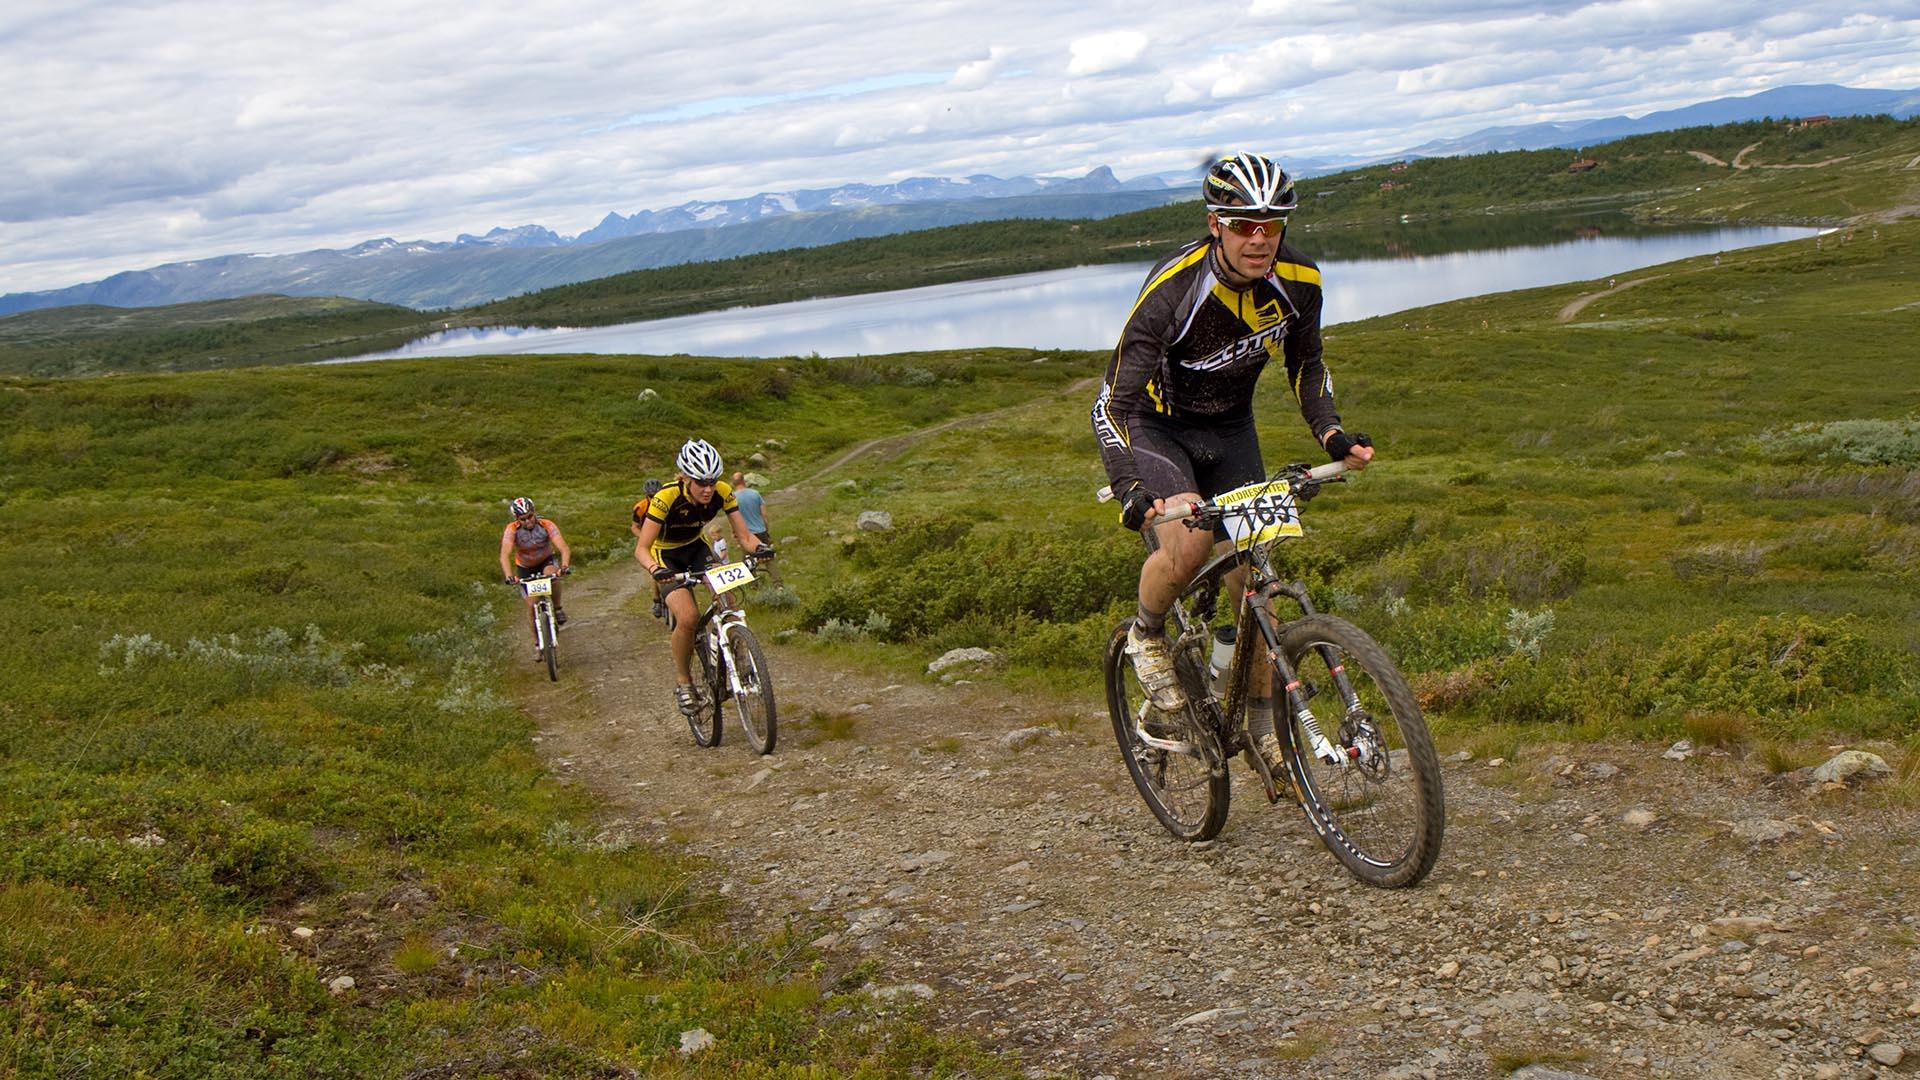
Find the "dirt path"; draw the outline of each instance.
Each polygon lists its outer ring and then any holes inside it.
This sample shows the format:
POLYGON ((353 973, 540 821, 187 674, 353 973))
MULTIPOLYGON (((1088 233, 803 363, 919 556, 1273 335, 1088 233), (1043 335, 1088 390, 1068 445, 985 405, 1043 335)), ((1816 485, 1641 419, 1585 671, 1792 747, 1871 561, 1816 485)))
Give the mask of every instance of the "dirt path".
POLYGON ((1663 278, 1667 274, 1657 274, 1631 280, 1596 293, 1582 295, 1564 306, 1556 315, 1556 322, 1563 323, 1571 322, 1588 305, 1596 301, 1642 284, 1663 278))
POLYGON ((769 647, 782 724, 777 754, 755 758, 732 725, 721 748, 697 750, 670 702, 665 632, 641 611, 645 578, 625 565, 584 576, 571 591, 560 684, 531 684, 526 704, 541 723, 541 746, 558 774, 606 793, 611 832, 686 846, 712 861, 710 888, 733 899, 745 934, 799 920, 838 964, 877 961, 876 994, 924 1005, 935 1022, 1019 1052, 1038 1075, 1138 1077, 1492 1077, 1531 1054, 1588 1077, 1867 1077, 1884 1072, 1865 1055, 1920 1057, 1920 850, 1916 812, 1872 807, 1860 793, 1771 786, 1758 766, 1713 753, 1667 761, 1655 747, 1612 746, 1533 755, 1522 765, 1449 761, 1447 846, 1433 878, 1416 890, 1383 892, 1356 885, 1310 835, 1295 809, 1265 806, 1236 763, 1236 799, 1227 830, 1211 846, 1185 847, 1161 832, 1128 784, 1098 700, 1031 701, 989 685, 945 685, 921 675, 888 681, 824 667, 805 647, 769 647))
POLYGON ((989 424, 1021 411, 1051 405, 1056 398, 1087 394, 1100 382, 1096 377, 1077 381, 1057 393, 1041 399, 986 412, 960 416, 941 423, 895 435, 868 440, 849 449, 809 476, 772 493, 769 497, 785 498, 800 490, 817 485, 837 469, 858 458, 869 455, 888 460, 898 456, 927 438, 952 429, 989 424))

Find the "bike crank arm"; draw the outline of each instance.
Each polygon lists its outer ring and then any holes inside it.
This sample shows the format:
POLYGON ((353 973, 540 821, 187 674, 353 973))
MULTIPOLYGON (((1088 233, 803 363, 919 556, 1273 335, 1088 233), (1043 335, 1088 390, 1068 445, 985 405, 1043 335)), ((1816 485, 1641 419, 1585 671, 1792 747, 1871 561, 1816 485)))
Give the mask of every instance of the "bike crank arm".
POLYGON ((1143 703, 1133 726, 1133 736, 1146 745, 1163 751, 1191 756, 1199 756, 1198 747, 1187 741, 1158 738, 1145 731, 1145 718, 1151 707, 1149 703, 1143 703))

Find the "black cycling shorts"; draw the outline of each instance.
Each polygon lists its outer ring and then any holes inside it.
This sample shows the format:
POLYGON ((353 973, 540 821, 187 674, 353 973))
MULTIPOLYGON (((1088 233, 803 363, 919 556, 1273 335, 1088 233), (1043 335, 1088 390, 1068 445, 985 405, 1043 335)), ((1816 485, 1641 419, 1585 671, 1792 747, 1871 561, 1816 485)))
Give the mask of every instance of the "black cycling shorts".
POLYGON ((559 566, 559 558, 557 554, 545 562, 529 566, 515 565, 515 575, 518 580, 527 580, 537 576, 545 576, 550 569, 557 574, 559 566))
POLYGON ((659 550, 656 557, 659 564, 679 573, 700 574, 713 565, 713 553, 705 540, 696 540, 689 543, 659 550))
POLYGON ((1266 478, 1253 418, 1235 420, 1214 426, 1202 427, 1151 414, 1134 416, 1129 423, 1129 438, 1136 471, 1148 491, 1161 498, 1191 491, 1208 498, 1266 478))

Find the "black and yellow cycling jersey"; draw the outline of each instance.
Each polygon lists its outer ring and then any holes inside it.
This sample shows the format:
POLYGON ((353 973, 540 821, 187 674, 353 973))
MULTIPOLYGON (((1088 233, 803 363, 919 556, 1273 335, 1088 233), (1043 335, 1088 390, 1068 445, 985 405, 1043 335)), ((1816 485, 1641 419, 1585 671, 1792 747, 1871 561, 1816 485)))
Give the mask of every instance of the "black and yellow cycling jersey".
POLYGON ((1189 244, 1154 267, 1130 313, 1092 411, 1093 426, 1110 480, 1119 491, 1141 476, 1133 461, 1131 419, 1150 415, 1180 427, 1207 428, 1251 419, 1254 387, 1268 359, 1283 359, 1291 388, 1316 439, 1339 426, 1331 380, 1322 360, 1320 275, 1316 264, 1283 242, 1268 275, 1243 289, 1230 288, 1219 276, 1215 242, 1211 237, 1189 244))
POLYGON ((652 546, 655 553, 685 545, 699 540, 703 528, 718 515, 737 511, 737 503, 731 485, 725 481, 716 482, 713 497, 704 505, 692 501, 682 489, 682 483, 677 480, 665 485, 648 500, 644 512, 636 505, 634 524, 642 526, 646 518, 660 523, 660 534, 652 546))

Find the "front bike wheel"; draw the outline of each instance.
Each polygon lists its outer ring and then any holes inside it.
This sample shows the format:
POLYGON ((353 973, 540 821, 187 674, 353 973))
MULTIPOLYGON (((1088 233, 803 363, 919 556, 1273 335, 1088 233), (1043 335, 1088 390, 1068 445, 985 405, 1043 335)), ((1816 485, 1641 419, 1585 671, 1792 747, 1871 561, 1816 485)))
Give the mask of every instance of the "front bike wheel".
POLYGON ((543 657, 551 681, 557 682, 557 628, 554 621, 551 604, 542 603, 539 607, 537 616, 543 629, 544 642, 543 657))
POLYGON ((712 654, 712 638, 706 627, 700 627, 696 632, 693 649, 700 668, 700 676, 694 685, 696 694, 705 694, 695 711, 686 717, 696 746, 713 747, 719 745, 721 738, 721 712, 718 689, 721 679, 716 660, 712 654))
POLYGON ((1213 729, 1199 719, 1195 703, 1176 715, 1153 710, 1138 682, 1125 647, 1132 620, 1125 620, 1114 630, 1105 655, 1104 673, 1111 720, 1123 760, 1139 793, 1160 823, 1176 838, 1191 842, 1210 840, 1219 833, 1227 817, 1231 787, 1219 741, 1213 729), (1173 746, 1158 746, 1146 741, 1150 738, 1173 746))
POLYGON ((1315 614, 1286 625, 1281 635, 1281 650, 1295 670, 1315 723, 1310 727, 1301 716, 1284 725, 1286 766, 1310 823, 1331 852, 1361 881, 1384 888, 1414 886, 1431 871, 1440 853, 1444 821, 1442 781, 1438 759, 1414 695, 1385 651, 1362 630, 1335 616, 1315 614))
MULTIPOLYGON (((777 736, 776 708, 768 665, 756 638, 745 625, 735 624, 726 633, 727 662, 740 687, 730 695, 751 748, 762 756, 773 752, 777 736)), ((727 676, 723 673, 719 684, 730 687, 727 676)))

